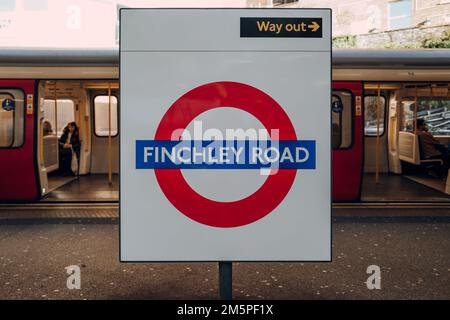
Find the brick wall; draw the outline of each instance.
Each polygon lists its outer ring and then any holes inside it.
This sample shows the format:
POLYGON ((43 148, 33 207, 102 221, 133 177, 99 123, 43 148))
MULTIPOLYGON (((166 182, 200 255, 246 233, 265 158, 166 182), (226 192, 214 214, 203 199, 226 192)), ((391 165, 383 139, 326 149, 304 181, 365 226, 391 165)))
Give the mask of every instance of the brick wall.
MULTIPOLYGON (((397 47, 419 47, 425 39, 438 36, 450 31, 450 0, 410 0, 410 26, 402 29, 391 30, 389 13, 391 0, 300 0, 293 4, 282 5, 285 7, 322 8, 331 8, 333 19, 333 37, 340 37, 338 47, 374 48, 397 47)), ((248 0, 248 6, 270 6, 271 0, 248 0)))
MULTIPOLYGON (((300 0, 294 4, 285 5, 286 7, 323 8, 331 8, 333 11, 333 36, 354 35, 390 31, 389 4, 392 0, 324 0, 300 0)), ((411 28, 418 26, 424 26, 428 27, 450 25, 450 0, 410 0, 411 28)), ((267 3, 267 1, 262 0, 262 2, 267 3)), ((253 3, 258 1, 249 1, 253 3)))
POLYGON ((436 27, 413 28, 369 34, 360 35, 356 35, 355 48, 375 48, 398 47, 420 47, 424 40, 431 37, 437 37, 444 34, 446 32, 450 32, 450 26, 440 26, 436 27))

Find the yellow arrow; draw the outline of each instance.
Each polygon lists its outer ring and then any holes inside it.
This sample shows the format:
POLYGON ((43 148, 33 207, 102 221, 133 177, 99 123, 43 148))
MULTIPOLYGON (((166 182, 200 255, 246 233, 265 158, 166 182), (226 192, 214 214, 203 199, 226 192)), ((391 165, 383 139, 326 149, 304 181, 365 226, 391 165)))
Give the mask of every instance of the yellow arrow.
POLYGON ((313 30, 310 31, 315 32, 320 28, 320 26, 317 22, 313 21, 312 20, 312 24, 308 25, 308 28, 313 30))

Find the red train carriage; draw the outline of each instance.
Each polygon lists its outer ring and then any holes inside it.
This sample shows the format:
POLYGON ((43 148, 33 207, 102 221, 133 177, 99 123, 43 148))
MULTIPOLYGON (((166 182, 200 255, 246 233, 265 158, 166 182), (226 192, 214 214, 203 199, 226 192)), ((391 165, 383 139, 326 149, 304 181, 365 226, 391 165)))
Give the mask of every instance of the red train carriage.
MULTIPOLYGON (((0 202, 61 201, 114 201, 118 198, 116 175, 118 171, 118 52, 113 50, 1 50, 0 55, 0 99, 3 106, 0 110, 0 202), (80 126, 81 145, 79 167, 80 178, 58 176, 58 139, 67 121, 76 121, 80 126), (43 130, 44 123, 52 128, 50 133, 43 130)), ((424 162, 420 155, 420 147, 412 124, 419 118, 426 120, 440 142, 445 145, 450 143, 450 51, 446 50, 335 50, 333 54, 333 90, 330 110, 332 114, 333 176, 333 201, 340 202, 420 200, 449 201, 450 183, 431 174, 434 164, 424 162)))

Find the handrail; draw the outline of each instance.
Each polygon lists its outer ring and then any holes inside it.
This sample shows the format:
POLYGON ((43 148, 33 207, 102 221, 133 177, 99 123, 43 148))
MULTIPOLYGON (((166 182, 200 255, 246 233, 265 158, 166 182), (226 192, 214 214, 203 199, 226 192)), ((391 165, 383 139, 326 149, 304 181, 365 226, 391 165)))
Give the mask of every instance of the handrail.
POLYGON ((375 181, 377 185, 379 182, 380 160, 379 162, 380 152, 380 111, 381 101, 380 103, 381 97, 381 89, 380 84, 378 84, 377 95, 377 109, 376 113, 377 121, 377 127, 376 148, 376 177, 375 181))
POLYGON ((108 180, 109 184, 112 184, 112 147, 111 126, 111 85, 109 82, 108 87, 108 180))

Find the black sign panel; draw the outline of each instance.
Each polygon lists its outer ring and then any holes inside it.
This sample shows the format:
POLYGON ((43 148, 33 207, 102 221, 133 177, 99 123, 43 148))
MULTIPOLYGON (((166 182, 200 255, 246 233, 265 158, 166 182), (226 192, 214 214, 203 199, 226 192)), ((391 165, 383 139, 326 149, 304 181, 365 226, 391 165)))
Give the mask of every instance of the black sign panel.
POLYGON ((240 37, 269 37, 292 38, 300 37, 301 38, 322 38, 322 18, 293 18, 295 17, 283 18, 278 17, 274 18, 267 17, 265 18, 251 17, 240 17, 240 37))

